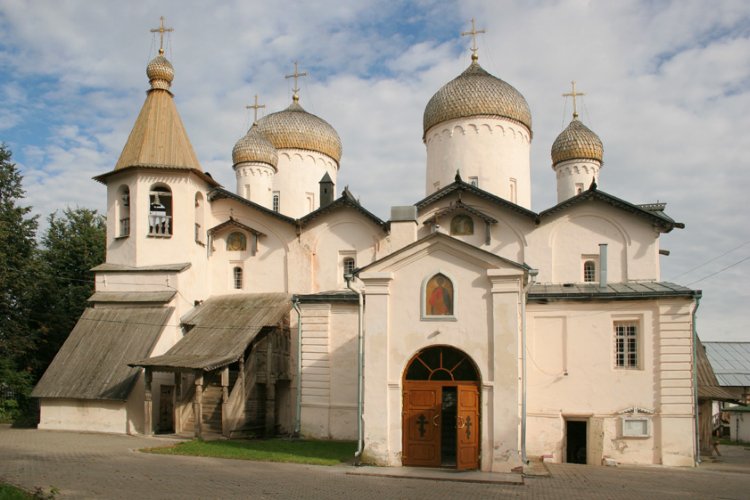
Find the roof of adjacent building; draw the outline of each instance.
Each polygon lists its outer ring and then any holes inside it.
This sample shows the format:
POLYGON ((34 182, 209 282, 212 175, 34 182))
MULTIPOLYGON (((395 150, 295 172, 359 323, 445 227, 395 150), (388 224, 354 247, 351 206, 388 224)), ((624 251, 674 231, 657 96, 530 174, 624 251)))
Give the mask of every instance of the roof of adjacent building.
POLYGON ((91 269, 91 271, 98 272, 131 272, 135 273, 140 272, 181 272, 191 267, 191 263, 187 262, 183 263, 163 264, 137 267, 105 262, 91 269))
POLYGON ((247 348, 264 327, 275 327, 292 308, 291 296, 283 293, 263 293, 259 294, 237 294, 211 297, 196 307, 182 319, 182 324, 188 331, 178 342, 163 355, 135 360, 130 365, 171 371, 179 368, 209 371, 228 365, 239 360, 247 348))
POLYGON ((473 60, 469 67, 457 77, 443 86, 432 96, 425 109, 423 119, 423 131, 425 135, 434 126, 452 119, 476 116, 493 116, 505 118, 522 124, 531 132, 531 113, 527 102, 521 93, 508 83, 492 75, 482 68, 477 61, 473 60))
POLYGON ((750 342, 704 342, 706 353, 716 376, 721 386, 750 387, 750 342))
POLYGON ((603 145, 601 139, 578 119, 574 118, 566 128, 558 135, 553 144, 551 150, 551 154, 553 166, 564 161, 571 160, 595 160, 601 163, 603 159, 603 145))
POLYGON ((598 283, 535 284, 531 287, 528 295, 529 301, 539 302, 553 300, 617 300, 668 297, 691 297, 700 296, 701 291, 692 289, 679 285, 667 282, 628 282, 624 283, 609 283, 602 289, 598 283))
POLYGON ((131 367, 127 363, 148 356, 173 312, 173 308, 155 307, 97 307, 86 309, 56 356, 32 392, 32 397, 125 401, 137 379, 139 369, 131 367))
POLYGON ((742 391, 737 388, 729 388, 721 387, 708 359, 705 347, 698 338, 697 343, 696 356, 698 397, 702 399, 733 402, 739 402, 742 398, 742 391))

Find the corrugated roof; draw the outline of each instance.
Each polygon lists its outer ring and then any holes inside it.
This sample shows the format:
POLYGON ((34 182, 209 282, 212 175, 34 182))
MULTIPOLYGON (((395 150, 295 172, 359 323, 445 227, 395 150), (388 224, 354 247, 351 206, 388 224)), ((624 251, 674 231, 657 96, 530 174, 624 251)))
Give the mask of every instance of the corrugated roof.
POLYGON ((96 291, 87 301, 97 303, 168 303, 176 294, 175 290, 170 291, 127 292, 107 291, 96 291))
POLYGON ((706 353, 716 376, 721 386, 750 387, 750 342, 705 342, 706 353))
POLYGON ((137 366, 171 369, 178 368, 200 369, 208 371, 230 364, 238 360, 263 327, 276 325, 292 307, 291 296, 283 293, 265 293, 263 294, 238 294, 212 297, 196 307, 182 319, 182 323, 190 329, 186 335, 163 355, 139 360, 131 364, 137 366))
POLYGON ((107 400, 126 400, 137 378, 140 369, 130 367, 128 363, 149 354, 174 309, 161 307, 117 308, 98 307, 86 309, 76 325, 32 393, 32 397, 107 400))
POLYGON ((651 298, 658 297, 674 297, 681 296, 692 297, 700 294, 700 290, 695 290, 668 282, 629 282, 625 283, 608 283, 604 289, 600 288, 599 283, 538 284, 534 284, 529 291, 529 301, 562 300, 580 300, 603 299, 609 300, 651 298))
POLYGON ((699 398, 723 401, 738 402, 742 397, 741 391, 734 391, 721 387, 713 370, 706 354, 706 349, 698 338, 696 354, 698 393, 699 398))

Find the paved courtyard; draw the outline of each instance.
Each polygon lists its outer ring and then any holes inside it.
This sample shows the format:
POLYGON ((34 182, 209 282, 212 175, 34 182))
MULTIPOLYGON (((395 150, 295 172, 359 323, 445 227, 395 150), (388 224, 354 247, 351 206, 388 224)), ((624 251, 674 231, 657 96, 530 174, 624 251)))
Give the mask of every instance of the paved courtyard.
MULTIPOLYGON (((0 480, 29 489, 55 487, 59 492, 57 498, 171 498, 336 499, 442 499, 533 498, 537 499, 580 498, 628 499, 641 498, 695 498, 744 499, 750 496, 750 451, 742 447, 722 447, 723 461, 707 463, 696 469, 676 469, 660 467, 601 467, 561 464, 548 466, 550 475, 546 477, 526 477, 524 484, 494 484, 352 475, 350 466, 326 467, 145 454, 137 449, 170 444, 168 439, 65 432, 11 429, 0 425, 0 480)), ((448 478, 459 474, 447 473, 448 478)))

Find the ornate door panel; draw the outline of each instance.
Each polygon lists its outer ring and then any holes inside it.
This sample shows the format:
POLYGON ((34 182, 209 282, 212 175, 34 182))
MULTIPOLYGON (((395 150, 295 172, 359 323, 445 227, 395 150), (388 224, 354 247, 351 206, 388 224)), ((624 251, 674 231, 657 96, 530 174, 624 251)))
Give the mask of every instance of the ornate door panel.
POLYGON ((457 419, 457 443, 456 458, 457 470, 477 469, 479 465, 479 398, 478 387, 475 385, 457 385, 458 398, 457 419))
POLYGON ((404 388, 403 417, 403 450, 402 463, 406 466, 424 466, 439 467, 441 463, 440 434, 441 424, 441 387, 437 384, 426 382, 406 382, 404 388))

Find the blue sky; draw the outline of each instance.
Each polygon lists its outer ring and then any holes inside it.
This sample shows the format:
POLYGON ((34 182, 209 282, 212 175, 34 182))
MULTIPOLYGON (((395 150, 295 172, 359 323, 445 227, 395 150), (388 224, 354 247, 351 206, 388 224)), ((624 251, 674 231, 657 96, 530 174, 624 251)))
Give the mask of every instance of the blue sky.
POLYGON ((662 258, 662 278, 704 290, 698 327, 704 340, 750 340, 750 316, 747 312, 750 245, 747 193, 750 182, 750 3, 743 1, 636 1, 600 2, 577 0, 356 1, 326 0, 295 2, 167 0, 161 2, 0 0, 0 139, 9 145, 24 176, 29 204, 42 216, 68 205, 104 209, 105 190, 90 177, 112 170, 146 94, 145 66, 158 50, 158 40, 150 32, 163 14, 174 31, 168 38, 167 55, 175 67, 174 98, 203 168, 232 190, 231 149, 248 127, 252 115, 245 108, 257 93, 267 113, 285 108, 291 100, 291 82, 284 79, 297 59, 309 76, 300 81, 302 106, 331 123, 341 135, 344 148, 338 190, 347 185, 367 208, 386 219, 391 205, 411 204, 424 196, 424 149, 421 125, 424 105, 439 87, 459 74, 470 62, 470 40, 458 34, 469 29, 472 16, 487 33, 479 37, 480 61, 484 68, 515 86, 528 100, 533 116, 532 171, 532 208, 538 212, 556 203, 555 181, 549 154, 551 144, 570 119, 571 107, 561 96, 575 79, 584 93, 580 117, 604 141, 605 161, 599 188, 635 203, 667 201, 667 213, 688 226, 662 237, 662 246, 673 254, 662 258))

